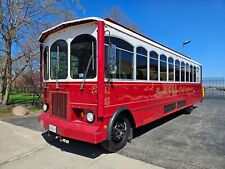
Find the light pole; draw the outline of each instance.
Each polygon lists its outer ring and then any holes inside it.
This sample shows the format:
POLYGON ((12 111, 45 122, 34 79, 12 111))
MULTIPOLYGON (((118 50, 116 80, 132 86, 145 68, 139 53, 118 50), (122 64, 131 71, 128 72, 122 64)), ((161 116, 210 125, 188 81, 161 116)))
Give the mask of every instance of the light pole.
POLYGON ((185 54, 185 45, 189 44, 191 41, 190 40, 186 40, 185 42, 184 40, 182 47, 183 45, 183 54, 185 54))

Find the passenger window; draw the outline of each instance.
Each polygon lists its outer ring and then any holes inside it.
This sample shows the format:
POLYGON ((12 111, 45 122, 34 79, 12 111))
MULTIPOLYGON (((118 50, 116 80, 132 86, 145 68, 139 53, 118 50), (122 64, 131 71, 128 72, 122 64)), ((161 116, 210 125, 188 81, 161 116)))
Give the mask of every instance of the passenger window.
POLYGON ((179 83, 180 79, 180 62, 181 61, 177 60, 175 62, 175 81, 178 81, 179 83))
POLYGON ((199 79, 200 75, 199 68, 198 66, 196 69, 196 81, 199 82, 200 82, 200 77, 199 79))
POLYGON ((147 80, 147 50, 142 47, 138 47, 136 51, 136 79, 139 80, 147 80))
POLYGON ((158 80, 158 54, 156 52, 152 51, 150 53, 150 80, 158 80))
POLYGON ((167 81, 167 57, 164 55, 160 55, 160 81, 167 81))
POLYGON ((64 40, 58 40, 51 46, 50 53, 50 75, 51 79, 66 79, 68 75, 68 49, 67 42, 64 40))
POLYGON ((182 60, 181 65, 181 81, 184 82, 185 80, 185 64, 182 60))
POLYGON ((199 71, 199 82, 202 82, 202 66, 200 66, 199 71))
POLYGON ((44 80, 48 80, 49 78, 49 48, 47 45, 44 50, 44 80))
POLYGON ((193 74, 194 78, 193 77, 194 81, 195 83, 196 81, 196 66, 194 66, 194 76, 193 74))
POLYGON ((189 65, 190 64, 186 63, 186 82, 189 82, 190 70, 189 65))
POLYGON ((190 82, 193 82, 193 67, 194 66, 190 65, 190 82))
POLYGON ((174 59, 171 57, 170 56, 168 60, 169 68, 169 81, 174 81, 174 59))
MULTIPOLYGON (((133 58, 134 54, 133 50, 133 46, 127 42, 121 39, 114 37, 110 37, 110 42, 115 45, 116 45, 116 66, 117 68, 115 73, 114 74, 110 74, 110 77, 116 79, 133 79, 133 67, 134 69, 133 62, 133 58)), ((105 50, 106 50, 110 49, 108 48, 109 44, 109 38, 107 35, 105 38, 105 50)), ((107 51, 105 57, 106 58, 105 63, 106 64, 105 67, 107 67, 108 58, 107 53, 108 55, 108 51, 107 51)))

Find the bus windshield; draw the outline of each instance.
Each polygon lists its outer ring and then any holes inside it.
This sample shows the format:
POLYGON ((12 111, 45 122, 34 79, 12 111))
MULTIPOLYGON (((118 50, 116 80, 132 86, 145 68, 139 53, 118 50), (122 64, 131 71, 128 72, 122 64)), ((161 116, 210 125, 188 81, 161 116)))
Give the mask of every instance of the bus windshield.
MULTIPOLYGON (((68 47, 68 45, 66 41, 61 39, 54 42, 50 50, 50 78, 53 80, 63 79, 67 79, 68 75, 68 65, 69 61, 68 56, 69 50, 70 50, 70 75, 72 79, 92 79, 96 77, 96 39, 92 36, 88 34, 83 34, 74 38, 70 45, 70 49, 68 47)), ((47 66, 45 66, 44 73, 47 74, 47 66)), ((45 80, 49 79, 48 78, 46 74, 45 80)), ((45 61, 47 57, 45 55, 45 61)))
POLYGON ((72 79, 82 79, 87 78, 85 79, 91 79, 96 77, 96 41, 94 37, 90 35, 86 34, 82 34, 73 39, 73 40, 70 47, 71 53, 70 59, 71 70, 70 74, 72 79), (88 70, 87 68, 88 66, 88 70), (86 73, 86 77, 85 76, 86 73))

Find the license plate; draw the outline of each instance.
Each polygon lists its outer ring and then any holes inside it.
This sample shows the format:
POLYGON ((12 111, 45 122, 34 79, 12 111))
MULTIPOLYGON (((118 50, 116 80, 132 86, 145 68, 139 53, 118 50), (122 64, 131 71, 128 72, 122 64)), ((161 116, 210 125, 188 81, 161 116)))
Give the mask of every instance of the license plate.
POLYGON ((56 126, 49 124, 49 131, 54 132, 52 133, 56 133, 56 126))

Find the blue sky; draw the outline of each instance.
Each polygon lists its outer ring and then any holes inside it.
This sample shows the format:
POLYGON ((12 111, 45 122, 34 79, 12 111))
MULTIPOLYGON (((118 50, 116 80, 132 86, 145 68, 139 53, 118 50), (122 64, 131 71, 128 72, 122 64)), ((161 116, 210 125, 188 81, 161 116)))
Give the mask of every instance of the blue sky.
POLYGON ((143 34, 167 46, 180 52, 182 52, 182 42, 186 40, 191 40, 191 43, 186 46, 185 50, 185 54, 203 65, 203 77, 225 77, 225 0, 187 0, 189 1, 181 0, 141 0, 137 1, 131 0, 100 0, 96 1, 84 0, 80 0, 81 5, 85 10, 76 10, 76 15, 81 18, 83 17, 94 16, 105 18, 107 11, 113 7, 119 7, 123 13, 127 15, 129 19, 136 23, 143 34))

